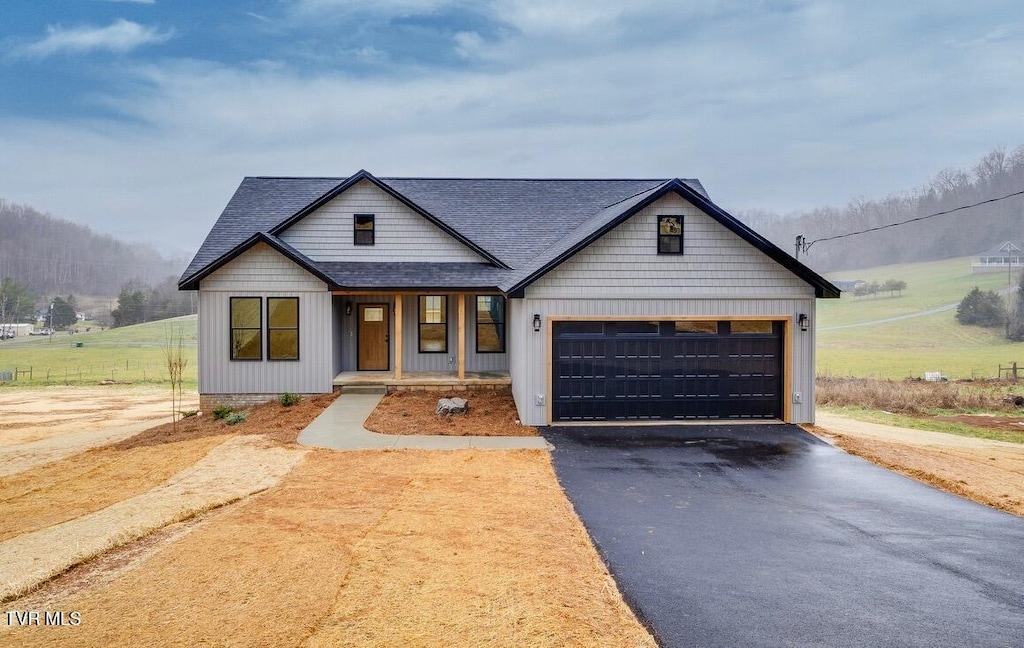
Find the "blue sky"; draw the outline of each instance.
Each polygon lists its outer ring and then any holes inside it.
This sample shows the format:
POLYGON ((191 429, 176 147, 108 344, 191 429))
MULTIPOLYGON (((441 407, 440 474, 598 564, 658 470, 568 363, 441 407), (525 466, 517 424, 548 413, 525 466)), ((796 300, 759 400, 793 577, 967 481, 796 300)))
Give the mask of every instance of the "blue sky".
POLYGON ((915 188, 944 167, 967 167, 992 148, 1024 145, 1024 6, 1017 0, 958 1, 648 0, 219 0, 4 0, 0 16, 0 196, 129 239, 159 242, 171 255, 193 253, 243 175, 347 176, 363 167, 377 175, 552 177, 699 177, 717 202, 728 209, 762 208, 784 213, 915 188))

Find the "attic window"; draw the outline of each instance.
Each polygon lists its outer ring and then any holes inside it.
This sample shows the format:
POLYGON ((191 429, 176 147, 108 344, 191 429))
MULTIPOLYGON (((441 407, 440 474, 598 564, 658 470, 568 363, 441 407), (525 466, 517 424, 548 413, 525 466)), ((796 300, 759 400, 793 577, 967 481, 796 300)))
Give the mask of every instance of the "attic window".
POLYGON ((359 246, 370 246, 374 245, 375 239, 375 216, 372 214, 354 214, 354 237, 353 244, 359 246))
POLYGON ((658 254, 681 254, 683 251, 683 215, 660 215, 658 219, 658 254))

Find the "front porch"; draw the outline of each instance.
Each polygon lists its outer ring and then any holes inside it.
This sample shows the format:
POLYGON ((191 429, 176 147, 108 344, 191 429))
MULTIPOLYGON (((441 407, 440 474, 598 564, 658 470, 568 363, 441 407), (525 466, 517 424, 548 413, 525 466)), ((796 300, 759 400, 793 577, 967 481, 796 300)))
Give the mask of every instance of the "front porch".
POLYGON ((505 302, 502 296, 481 290, 472 292, 460 291, 425 291, 421 294, 398 291, 334 291, 332 304, 335 347, 333 362, 334 386, 366 384, 398 386, 461 385, 487 386, 493 383, 506 386, 510 384, 508 361, 505 345, 505 302))
POLYGON ((457 372, 403 372, 398 378, 395 371, 345 371, 336 375, 333 380, 333 385, 336 390, 343 392, 348 388, 384 387, 387 392, 407 390, 414 391, 422 390, 437 391, 463 391, 469 389, 495 389, 508 390, 512 384, 508 371, 467 371, 461 379, 457 372))

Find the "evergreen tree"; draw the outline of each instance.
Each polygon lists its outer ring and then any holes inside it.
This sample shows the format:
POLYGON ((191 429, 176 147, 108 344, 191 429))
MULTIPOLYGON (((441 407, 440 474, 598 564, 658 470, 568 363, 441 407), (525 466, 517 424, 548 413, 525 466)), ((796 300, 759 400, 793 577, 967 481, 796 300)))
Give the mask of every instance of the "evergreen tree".
POLYGON ((145 313, 146 299, 142 288, 133 281, 123 286, 118 298, 118 306, 110 313, 114 321, 113 326, 118 327, 141 323, 145 321, 145 313))
POLYGON ((981 291, 978 287, 974 287, 961 301, 957 307, 956 316, 957 321, 963 325, 973 325, 990 328, 1001 327, 1006 323, 1007 313, 1003 300, 995 291, 981 291))

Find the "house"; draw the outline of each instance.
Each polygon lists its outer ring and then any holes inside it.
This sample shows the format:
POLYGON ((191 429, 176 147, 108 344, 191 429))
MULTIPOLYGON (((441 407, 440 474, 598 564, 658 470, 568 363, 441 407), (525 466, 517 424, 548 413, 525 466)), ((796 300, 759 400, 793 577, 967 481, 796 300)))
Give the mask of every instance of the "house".
POLYGON ((199 389, 204 410, 218 402, 237 404, 269 399, 284 392, 324 393, 353 381, 376 382, 392 389, 427 384, 509 384, 524 425, 610 420, 779 419, 792 422, 814 421, 814 299, 839 297, 839 289, 714 204, 697 180, 615 180, 378 178, 363 170, 349 178, 244 178, 179 282, 179 288, 199 292, 199 389))
POLYGON ((1018 240, 1008 240, 995 247, 972 258, 972 274, 999 272, 1012 272, 1017 273, 1024 269, 1024 241, 1018 240))
POLYGON ((842 292, 850 292, 856 290, 858 286, 866 284, 865 280, 857 279, 834 279, 830 281, 842 292))

